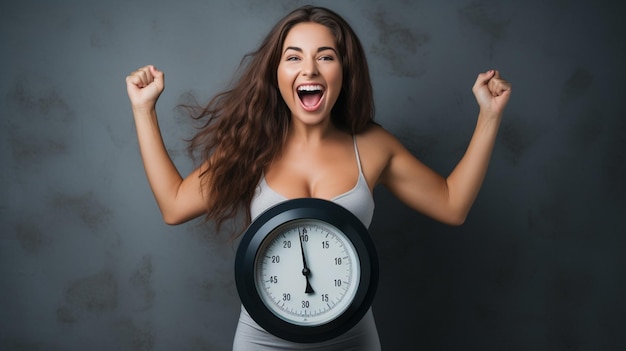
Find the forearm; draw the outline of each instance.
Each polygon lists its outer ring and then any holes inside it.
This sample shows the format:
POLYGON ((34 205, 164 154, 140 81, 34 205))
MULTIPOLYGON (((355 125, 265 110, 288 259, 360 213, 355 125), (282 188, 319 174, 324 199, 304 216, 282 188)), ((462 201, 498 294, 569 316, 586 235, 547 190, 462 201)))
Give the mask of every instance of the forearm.
POLYGON ((460 222, 464 221, 479 192, 487 171, 501 120, 501 116, 497 116, 489 115, 481 111, 479 115, 476 128, 465 153, 463 157, 453 171, 446 180, 448 191, 449 203, 452 209, 457 215, 460 222))
POLYGON ((153 107, 152 109, 133 109, 133 113, 135 121, 139 145, 144 167, 148 181, 158 205, 165 219, 175 208, 175 202, 178 190, 183 180, 181 176, 168 154, 162 138, 157 118, 156 112, 153 107))
POLYGON ((473 91, 477 99, 480 109, 476 127, 465 154, 455 168, 447 178, 441 176, 418 160, 403 147, 393 139, 376 143, 380 145, 390 144, 390 157, 380 177, 381 181, 401 200, 415 210, 447 224, 459 225, 464 222, 477 196, 486 174, 504 109, 510 96, 511 88, 510 84, 499 77, 499 73, 492 70, 478 75, 473 91))

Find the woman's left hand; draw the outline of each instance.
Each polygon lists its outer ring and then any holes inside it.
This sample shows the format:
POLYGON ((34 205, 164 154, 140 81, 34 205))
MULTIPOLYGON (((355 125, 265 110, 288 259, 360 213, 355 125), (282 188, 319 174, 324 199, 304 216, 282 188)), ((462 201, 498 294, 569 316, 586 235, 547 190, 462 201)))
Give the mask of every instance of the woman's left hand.
POLYGON ((484 73, 479 74, 472 90, 480 107, 481 111, 493 115, 500 117, 503 113, 504 109, 508 102, 511 92, 511 84, 507 81, 501 78, 498 70, 491 70, 484 73))

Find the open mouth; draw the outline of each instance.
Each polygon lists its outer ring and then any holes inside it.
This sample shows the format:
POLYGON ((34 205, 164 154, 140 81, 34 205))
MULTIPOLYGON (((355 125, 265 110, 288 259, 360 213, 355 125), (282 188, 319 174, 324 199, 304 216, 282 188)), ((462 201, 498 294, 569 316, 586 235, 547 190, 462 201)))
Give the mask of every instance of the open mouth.
POLYGON ((323 86, 319 85, 302 85, 297 88, 297 93, 300 100, 305 110, 310 111, 315 110, 319 105, 321 101, 324 94, 324 90, 323 86))

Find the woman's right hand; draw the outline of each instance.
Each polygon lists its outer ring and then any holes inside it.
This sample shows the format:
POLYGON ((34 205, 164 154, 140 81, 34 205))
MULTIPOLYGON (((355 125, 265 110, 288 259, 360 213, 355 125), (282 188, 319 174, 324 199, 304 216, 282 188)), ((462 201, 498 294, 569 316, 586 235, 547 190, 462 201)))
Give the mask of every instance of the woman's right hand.
POLYGON ((128 76, 126 78, 127 92, 133 109, 154 109, 157 101, 164 88, 164 73, 152 65, 148 65, 133 72, 128 76))

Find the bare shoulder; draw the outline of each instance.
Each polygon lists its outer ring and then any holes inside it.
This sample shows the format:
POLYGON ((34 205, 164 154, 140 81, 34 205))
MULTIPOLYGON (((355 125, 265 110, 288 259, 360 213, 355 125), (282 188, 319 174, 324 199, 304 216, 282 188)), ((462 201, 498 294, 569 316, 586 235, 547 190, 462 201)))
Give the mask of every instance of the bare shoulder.
POLYGON ((378 153, 393 153, 398 151, 398 148, 403 148, 398 139, 392 134, 379 125, 373 124, 357 136, 357 141, 359 145, 359 148, 364 148, 369 149, 378 150, 378 153))
POLYGON ((379 125, 372 124, 364 131, 357 135, 357 144, 364 173, 368 182, 372 188, 379 183, 381 176, 389 164, 394 155, 400 152, 404 149, 396 137, 379 125))

